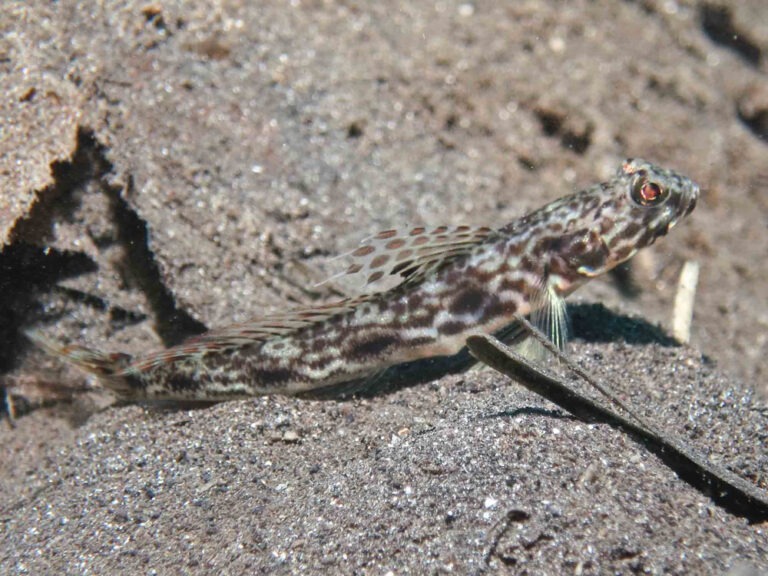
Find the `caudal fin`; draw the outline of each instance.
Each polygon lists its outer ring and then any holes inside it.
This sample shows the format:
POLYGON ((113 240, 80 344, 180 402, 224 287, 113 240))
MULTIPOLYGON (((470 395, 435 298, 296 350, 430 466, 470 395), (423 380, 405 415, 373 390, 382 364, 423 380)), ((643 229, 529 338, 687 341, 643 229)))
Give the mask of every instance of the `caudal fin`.
POLYGON ((36 330, 26 330, 23 334, 37 346, 49 354, 61 358, 65 361, 76 366, 85 371, 98 377, 108 379, 120 373, 131 361, 131 355, 119 353, 106 353, 76 345, 59 346, 36 330))

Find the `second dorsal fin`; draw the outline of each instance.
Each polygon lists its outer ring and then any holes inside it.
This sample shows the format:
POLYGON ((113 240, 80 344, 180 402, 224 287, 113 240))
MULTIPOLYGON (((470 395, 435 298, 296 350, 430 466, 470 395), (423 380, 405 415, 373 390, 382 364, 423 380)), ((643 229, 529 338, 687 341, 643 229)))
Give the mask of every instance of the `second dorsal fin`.
POLYGON ((285 335, 309 325, 321 322, 331 317, 349 310, 368 299, 367 295, 354 298, 349 298, 336 302, 309 307, 299 308, 282 313, 268 315, 244 322, 212 330, 190 338, 180 345, 217 344, 222 347, 246 344, 250 342, 264 341, 275 336, 285 335))
POLYGON ((324 321, 331 317, 349 310, 371 298, 367 296, 361 296, 332 303, 297 309, 282 313, 261 317, 248 321, 210 330, 202 334, 194 336, 175 346, 144 355, 131 364, 129 371, 140 371, 160 364, 172 362, 187 357, 228 349, 246 346, 291 333, 304 327, 324 321))

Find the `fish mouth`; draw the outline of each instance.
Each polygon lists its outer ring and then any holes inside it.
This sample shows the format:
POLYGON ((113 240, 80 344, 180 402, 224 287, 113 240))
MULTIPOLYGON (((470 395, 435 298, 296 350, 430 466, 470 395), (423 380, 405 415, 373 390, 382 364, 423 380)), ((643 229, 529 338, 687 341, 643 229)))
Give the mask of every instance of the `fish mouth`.
POLYGON ((688 196, 688 202, 686 207, 682 214, 682 217, 687 217, 696 207, 700 191, 699 187, 697 185, 693 184, 691 188, 691 192, 688 196))
POLYGON ((685 196, 681 208, 678 212, 677 216, 670 220, 666 227, 664 234, 668 233, 680 220, 686 218, 695 209, 699 195, 699 187, 692 182, 688 192, 685 196))

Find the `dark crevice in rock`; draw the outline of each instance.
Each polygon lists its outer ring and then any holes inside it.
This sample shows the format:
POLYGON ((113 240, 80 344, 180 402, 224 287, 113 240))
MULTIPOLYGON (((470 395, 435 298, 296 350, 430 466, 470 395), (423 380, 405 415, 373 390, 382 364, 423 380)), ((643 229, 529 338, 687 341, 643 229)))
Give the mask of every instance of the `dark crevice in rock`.
POLYGON ((78 136, 78 144, 70 160, 52 162, 51 167, 53 183, 37 193, 37 199, 26 216, 16 223, 9 237, 11 244, 16 243, 43 244, 51 239, 55 221, 70 221, 78 203, 76 192, 96 177, 97 163, 93 148, 82 145, 82 135, 78 136))
POLYGON ((19 334, 22 329, 36 318, 44 316, 43 308, 36 298, 37 293, 51 289, 62 280, 95 271, 97 264, 85 254, 41 247, 52 235, 54 222, 70 219, 78 201, 73 193, 94 177, 93 162, 88 150, 78 146, 69 161, 56 161, 50 165, 54 183, 37 192, 37 199, 25 217, 16 222, 9 236, 9 244, 0 253, 0 373, 13 370, 27 342, 19 334))
POLYGON ((22 339, 18 336, 21 329, 29 322, 29 318, 42 315, 43 311, 35 296, 36 292, 48 290, 64 279, 95 271, 97 266, 87 255, 80 253, 59 251, 21 242, 17 242, 6 247, 0 254, 0 372, 11 371, 20 355, 24 345, 22 339))
POLYGON ((107 184, 107 178, 114 170, 103 149, 90 131, 81 129, 78 135, 77 146, 70 160, 52 164, 53 184, 38 193, 38 199, 25 218, 19 221, 11 232, 11 243, 0 254, 0 371, 11 370, 25 343, 18 333, 22 327, 45 315, 35 295, 42 291, 55 291, 70 299, 107 312, 116 323, 131 323, 141 319, 141 315, 110 304, 99 297, 57 286, 63 279, 97 271, 97 263, 83 253, 66 252, 40 246, 52 241, 54 223, 72 219, 80 201, 77 192, 93 184, 109 198, 112 211, 111 217, 117 230, 117 240, 124 252, 123 270, 135 286, 145 294, 155 319, 155 328, 166 345, 173 345, 188 337, 205 331, 206 327, 177 306, 173 295, 165 285, 158 265, 149 246, 148 226, 122 196, 121 189, 107 184))
POLYGON ((735 26, 731 10, 729 7, 712 3, 705 3, 701 6, 700 15, 702 29, 712 41, 735 52, 751 65, 757 67, 760 63, 762 55, 759 46, 735 26))
POLYGON ((79 302, 93 309, 99 310, 108 313, 112 324, 135 324, 145 320, 146 315, 111 304, 106 300, 98 296, 72 288, 57 285, 53 285, 51 290, 62 295, 69 300, 79 302))
POLYGON ((106 157, 106 151, 89 131, 81 130, 78 140, 78 149, 83 148, 89 151, 87 155, 93 162, 92 176, 99 181, 102 191, 109 199, 112 212, 111 218, 117 229, 118 241, 124 249, 123 271, 131 282, 143 292, 152 310, 155 320, 155 329, 165 345, 170 346, 179 343, 188 337, 207 331, 206 326, 178 307, 173 294, 165 284, 158 263, 150 246, 150 235, 148 225, 125 199, 131 193, 132 181, 129 176, 127 188, 124 195, 121 188, 108 183, 107 178, 113 171, 113 166, 106 157))
MULTIPOLYGON (((179 343, 189 337, 206 331, 207 327, 178 306, 172 293, 164 283, 160 268, 150 247, 150 236, 147 224, 129 204, 120 193, 120 188, 105 185, 104 190, 112 203, 113 219, 117 227, 120 240, 125 250, 125 269, 132 279, 145 295, 153 311, 155 318, 155 329, 167 347, 179 343)), ((129 195, 133 182, 129 179, 128 190, 129 195)))

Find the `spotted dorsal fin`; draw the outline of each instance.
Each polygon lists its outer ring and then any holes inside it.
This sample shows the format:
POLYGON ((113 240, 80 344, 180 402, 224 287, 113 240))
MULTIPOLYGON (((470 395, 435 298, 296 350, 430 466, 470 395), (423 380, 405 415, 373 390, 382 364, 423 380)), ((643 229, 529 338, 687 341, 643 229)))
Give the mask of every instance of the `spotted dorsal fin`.
POLYGON ((418 227, 407 229, 393 229, 380 232, 362 241, 358 248, 340 257, 352 259, 350 265, 343 271, 330 278, 325 282, 347 276, 356 277, 362 279, 362 285, 366 287, 379 284, 388 277, 400 277, 400 283, 404 281, 413 281, 426 275, 439 267, 446 261, 468 253, 476 246, 487 239, 495 231, 487 227, 461 226, 418 227))

